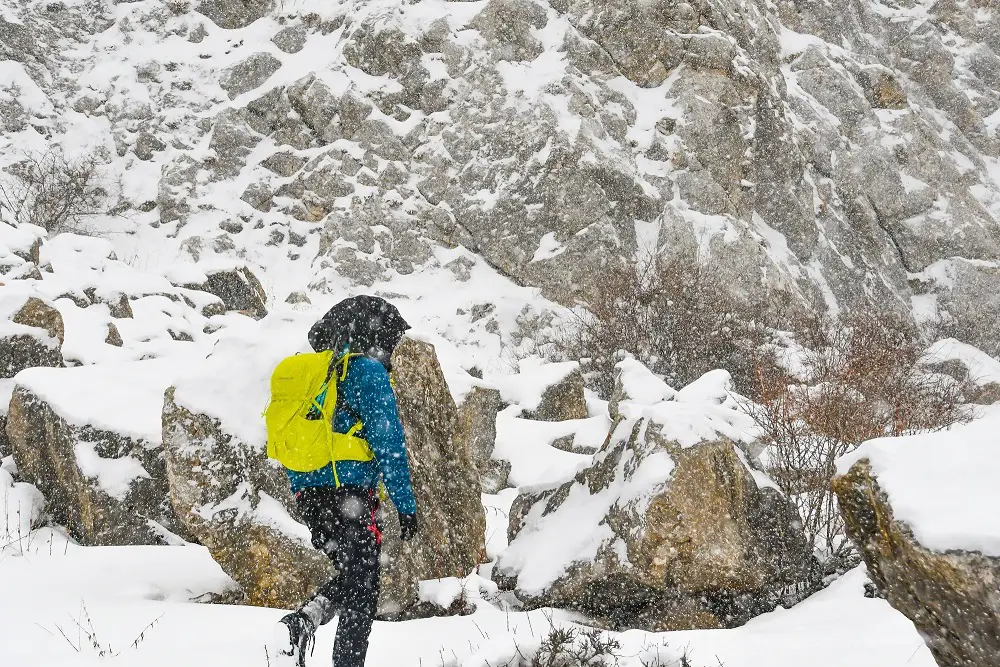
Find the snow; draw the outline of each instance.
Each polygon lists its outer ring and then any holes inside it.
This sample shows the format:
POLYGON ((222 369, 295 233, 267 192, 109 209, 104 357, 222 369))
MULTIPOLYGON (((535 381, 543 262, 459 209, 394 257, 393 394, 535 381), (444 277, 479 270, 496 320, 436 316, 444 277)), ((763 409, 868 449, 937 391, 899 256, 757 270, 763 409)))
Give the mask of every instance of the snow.
POLYGON ((532 263, 551 259, 565 252, 566 246, 560 243, 556 238, 554 232, 548 232, 540 240, 539 245, 532 258, 532 263))
POLYGON ((162 443, 161 418, 164 392, 176 376, 184 370, 184 365, 176 360, 148 360, 135 362, 112 363, 72 368, 33 368, 23 371, 16 376, 16 383, 48 403, 56 413, 70 424, 82 426, 86 425, 144 441, 153 447, 162 443))
POLYGON ((106 458, 99 455, 94 444, 85 442, 78 442, 75 446, 76 462, 81 472, 89 478, 95 479, 103 491, 113 498, 124 500, 135 480, 141 478, 149 479, 151 477, 139 461, 131 456, 127 455, 116 458, 106 458))
POLYGON ((551 363, 539 357, 529 357, 519 360, 517 374, 486 378, 500 390, 503 401, 516 405, 525 410, 533 411, 538 408, 545 390, 562 381, 579 367, 578 361, 551 363))
POLYGON ((954 360, 961 362, 969 370, 969 380, 978 385, 986 385, 992 383, 1000 383, 1000 361, 992 357, 976 347, 951 338, 936 341, 924 354, 922 361, 931 364, 954 360))
POLYGON ((633 357, 629 356, 616 364, 622 388, 623 394, 632 402, 644 405, 653 405, 663 401, 673 400, 677 396, 677 392, 665 383, 662 378, 655 375, 644 365, 633 357))
POLYGON ((572 453, 555 448, 550 444, 559 437, 573 436, 575 441, 578 433, 585 434, 590 433, 599 434, 602 440, 610 425, 610 420, 600 416, 592 419, 557 422, 536 421, 519 418, 520 408, 513 406, 502 411, 497 418, 497 436, 493 458, 511 462, 510 482, 518 486, 526 487, 556 483, 570 479, 580 470, 590 465, 592 455, 572 453))
POLYGON ((944 432, 921 434, 898 438, 881 438, 866 442, 855 451, 839 459, 837 465, 840 474, 845 474, 854 463, 867 459, 880 487, 887 495, 896 519, 908 525, 919 543, 929 549, 940 551, 955 550, 978 551, 991 556, 1000 556, 1000 518, 995 511, 1000 495, 996 482, 1000 472, 1000 451, 997 447, 997 433, 1000 428, 1000 408, 987 408, 987 416, 944 432))

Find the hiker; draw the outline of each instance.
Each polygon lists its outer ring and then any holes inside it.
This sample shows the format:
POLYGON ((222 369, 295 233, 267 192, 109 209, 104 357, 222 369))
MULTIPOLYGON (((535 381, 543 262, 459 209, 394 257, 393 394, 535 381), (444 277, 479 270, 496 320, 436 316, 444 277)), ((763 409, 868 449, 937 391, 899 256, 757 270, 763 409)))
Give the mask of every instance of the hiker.
POLYGON ((297 355, 280 363, 272 379, 272 398, 265 415, 268 422, 268 454, 285 465, 293 494, 311 534, 312 545, 332 559, 338 573, 298 609, 279 620, 274 648, 283 664, 304 667, 307 650, 311 654, 316 628, 339 616, 333 654, 333 667, 360 667, 364 666, 379 593, 382 526, 378 516, 381 489, 385 489, 399 513, 401 539, 410 540, 418 530, 416 502, 412 490, 404 434, 390 380, 391 354, 409 326, 392 305, 378 297, 358 296, 337 303, 309 332, 309 343, 316 353, 297 355))

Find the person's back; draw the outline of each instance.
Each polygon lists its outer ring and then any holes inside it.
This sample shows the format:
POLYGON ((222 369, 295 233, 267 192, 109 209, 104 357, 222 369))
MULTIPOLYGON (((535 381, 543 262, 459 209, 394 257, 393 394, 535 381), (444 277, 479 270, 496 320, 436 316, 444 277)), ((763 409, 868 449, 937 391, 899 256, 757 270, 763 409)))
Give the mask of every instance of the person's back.
MULTIPOLYGON (((396 313, 392 329, 368 327, 381 337, 363 340, 338 338, 336 332, 326 339, 317 332, 337 312, 351 312, 343 307, 349 300, 337 305, 309 334, 314 349, 337 344, 339 354, 331 375, 337 398, 332 427, 333 432, 358 438, 371 451, 368 460, 355 459, 337 460, 311 471, 285 470, 301 513, 311 532, 313 545, 331 557, 339 574, 321 588, 297 611, 282 618, 276 649, 291 664, 304 665, 304 655, 317 627, 340 615, 332 659, 335 667, 363 667, 379 593, 381 527, 378 516, 381 483, 399 512, 402 538, 410 539, 417 530, 416 504, 411 485, 404 433, 389 376, 389 357, 407 325, 396 313)), ((371 297, 359 297, 370 300, 361 306, 385 308, 371 297)), ((347 329, 356 331, 353 321, 347 329)))

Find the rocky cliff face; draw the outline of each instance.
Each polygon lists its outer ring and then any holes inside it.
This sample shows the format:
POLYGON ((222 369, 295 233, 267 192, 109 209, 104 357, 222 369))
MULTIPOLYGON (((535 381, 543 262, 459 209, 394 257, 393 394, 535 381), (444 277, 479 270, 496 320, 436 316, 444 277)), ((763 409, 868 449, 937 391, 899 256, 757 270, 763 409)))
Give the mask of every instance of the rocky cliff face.
POLYGON ((143 223, 165 226, 197 254, 241 255, 263 246, 293 262, 315 262, 314 286, 322 288, 335 273, 369 285, 390 270, 404 274, 435 260, 434 246, 464 244, 516 279, 568 304, 601 288, 602 268, 635 261, 636 253, 697 253, 726 276, 734 292, 755 303, 767 299, 839 309, 875 307, 951 324, 960 337, 995 352, 1000 236, 1000 91, 1000 9, 979 2, 859 2, 845 8, 811 0, 654 2, 542 1, 300 3, 280 11, 267 2, 216 1, 109 7, 85 14, 64 5, 28 3, 0 21, 0 48, 23 68, 25 95, 5 95, 7 131, 31 128, 56 138, 77 123, 98 127, 110 172, 140 171, 148 180, 121 193, 143 223), (83 48, 81 61, 33 45, 59 42, 83 48))

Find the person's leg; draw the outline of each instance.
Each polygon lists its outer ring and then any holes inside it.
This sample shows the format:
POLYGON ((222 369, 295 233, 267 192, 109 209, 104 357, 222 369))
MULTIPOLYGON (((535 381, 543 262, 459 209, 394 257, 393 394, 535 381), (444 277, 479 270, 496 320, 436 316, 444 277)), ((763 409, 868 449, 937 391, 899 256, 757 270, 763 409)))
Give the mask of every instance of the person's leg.
POLYGON ((333 651, 333 667, 364 667, 379 594, 380 562, 380 535, 369 528, 372 522, 374 500, 366 498, 364 515, 359 519, 351 520, 346 517, 342 527, 340 546, 335 562, 340 572, 335 589, 334 602, 339 612, 338 628, 333 651))

